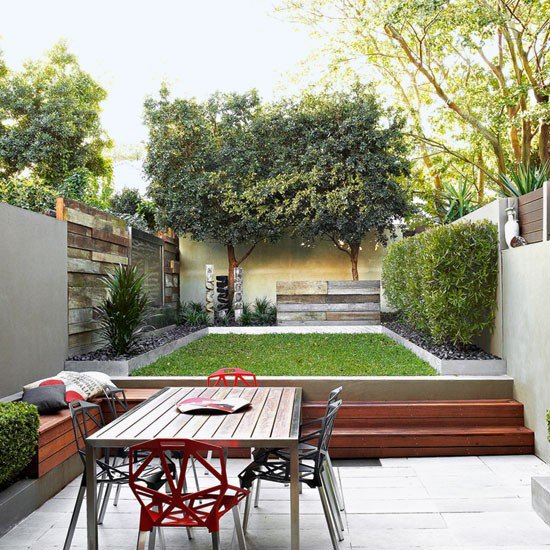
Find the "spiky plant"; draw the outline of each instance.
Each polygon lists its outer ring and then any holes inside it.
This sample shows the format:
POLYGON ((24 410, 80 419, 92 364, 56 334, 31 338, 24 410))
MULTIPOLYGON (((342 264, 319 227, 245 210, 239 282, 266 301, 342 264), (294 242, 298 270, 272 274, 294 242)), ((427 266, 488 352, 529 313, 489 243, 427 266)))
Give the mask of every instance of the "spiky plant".
POLYGON ((179 314, 178 324, 191 327, 204 326, 208 324, 208 315, 205 306, 198 302, 184 302, 181 306, 179 314))
POLYGON ((440 217, 444 223, 450 223, 459 219, 475 210, 479 206, 476 201, 476 191, 475 186, 464 178, 461 178, 456 186, 447 183, 443 183, 443 187, 440 193, 440 217))
POLYGON ((502 174, 499 177, 502 189, 501 194, 507 197, 518 197, 539 189, 546 181, 550 179, 550 165, 548 162, 539 166, 529 163, 518 163, 510 175, 502 174))
POLYGON ((276 316, 277 312, 276 308, 270 300, 264 297, 262 298, 257 298, 252 305, 248 305, 240 319, 240 323, 243 325, 264 326, 276 324, 276 316))
POLYGON ((100 306, 95 308, 99 320, 101 334, 115 352, 120 355, 128 354, 135 346, 146 325, 146 320, 150 311, 150 301, 143 289, 145 276, 139 274, 136 266, 120 265, 113 272, 101 279, 107 290, 107 296, 100 306))

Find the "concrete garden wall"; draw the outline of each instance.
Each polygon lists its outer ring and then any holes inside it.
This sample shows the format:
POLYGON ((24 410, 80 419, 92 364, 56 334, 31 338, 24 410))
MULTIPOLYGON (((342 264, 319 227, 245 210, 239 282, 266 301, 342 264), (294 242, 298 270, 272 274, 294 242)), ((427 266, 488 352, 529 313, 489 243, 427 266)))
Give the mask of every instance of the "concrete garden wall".
MULTIPOLYGON (((302 246, 300 240, 288 237, 276 244, 259 244, 248 259, 242 264, 244 275, 244 294, 245 302, 251 302, 257 297, 266 296, 275 303, 276 281, 323 280, 351 280, 351 264, 347 255, 336 249, 332 243, 320 242, 313 247, 302 246)), ((225 247, 215 243, 199 243, 186 238, 180 238, 180 291, 182 300, 205 301, 205 264, 215 264, 215 275, 227 275, 227 253, 225 247)), ((380 279, 384 248, 376 245, 373 237, 364 240, 358 267, 360 279, 365 280, 380 279)), ((242 253, 240 249, 236 253, 242 253)))
POLYGON ((18 392, 25 383, 55 374, 61 370, 67 354, 67 223, 47 216, 0 203, 0 397, 18 392))

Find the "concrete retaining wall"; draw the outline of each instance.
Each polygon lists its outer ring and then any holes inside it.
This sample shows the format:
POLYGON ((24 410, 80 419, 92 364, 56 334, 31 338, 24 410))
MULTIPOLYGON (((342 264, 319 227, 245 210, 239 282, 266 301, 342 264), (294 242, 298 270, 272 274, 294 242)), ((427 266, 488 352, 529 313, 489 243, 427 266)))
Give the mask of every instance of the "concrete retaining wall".
POLYGON ((23 385, 37 379, 52 375, 62 370, 67 350, 67 223, 47 216, 0 203, 0 397, 20 391, 23 385))

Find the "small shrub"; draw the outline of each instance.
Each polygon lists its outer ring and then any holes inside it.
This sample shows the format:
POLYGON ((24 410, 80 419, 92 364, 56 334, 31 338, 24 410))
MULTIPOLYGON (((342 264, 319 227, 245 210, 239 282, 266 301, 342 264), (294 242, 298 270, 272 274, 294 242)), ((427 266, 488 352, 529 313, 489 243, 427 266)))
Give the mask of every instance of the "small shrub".
POLYGON ((198 302, 185 302, 180 306, 178 318, 178 324, 191 327, 195 327, 208 325, 208 315, 205 306, 198 302))
POLYGON ((18 476, 30 463, 35 453, 38 439, 39 415, 35 406, 20 402, 11 402, 9 403, 0 403, 0 487, 4 487, 18 476))
POLYGON ((498 271, 498 238, 496 226, 488 221, 466 222, 437 227, 419 235, 392 244, 384 261, 382 278, 385 294, 390 305, 397 309, 405 322, 437 343, 452 343, 459 346, 469 344, 486 329, 492 329, 494 324, 498 271))
POLYGON ((276 308, 271 301, 264 297, 265 298, 257 298, 252 305, 246 305, 240 319, 240 324, 244 326, 267 326, 276 324, 277 312, 276 308))
POLYGON ((119 265, 112 274, 102 278, 108 292, 108 296, 96 310, 99 318, 101 332, 103 337, 117 354, 123 355, 131 351, 138 341, 145 327, 145 322, 150 311, 150 301, 143 289, 144 275, 139 275, 136 266, 119 265))
POLYGON ((10 179, 6 181, 0 180, 0 202, 5 202, 14 206, 42 213, 46 213, 50 210, 55 208, 56 198, 59 194, 44 185, 23 180, 15 179, 10 179))

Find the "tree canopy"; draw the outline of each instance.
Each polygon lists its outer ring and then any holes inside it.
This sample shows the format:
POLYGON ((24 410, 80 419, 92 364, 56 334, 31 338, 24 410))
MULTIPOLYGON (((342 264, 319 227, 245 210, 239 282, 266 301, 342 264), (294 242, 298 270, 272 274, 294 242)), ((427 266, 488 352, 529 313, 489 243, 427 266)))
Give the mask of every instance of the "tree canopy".
POLYGON ((0 61, 0 175, 4 180, 19 177, 25 177, 59 192, 73 193, 74 198, 91 198, 92 193, 99 203, 104 203, 110 190, 111 160, 104 153, 111 144, 101 125, 100 118, 101 104, 107 96, 106 92, 89 74, 82 70, 75 56, 69 52, 65 44, 61 41, 50 51, 43 60, 26 62, 21 71, 10 70, 0 61))
POLYGON ((479 199, 483 199, 486 182, 495 189, 500 185, 499 174, 509 171, 518 162, 525 164, 536 159, 542 164, 549 159, 550 125, 550 0, 522 0, 512 3, 505 0, 488 0, 480 2, 473 0, 441 1, 413 0, 287 0, 282 8, 291 18, 305 24, 325 38, 323 54, 329 53, 330 68, 341 76, 347 72, 376 78, 409 113, 408 132, 416 139, 419 174, 418 180, 430 182, 431 188, 442 189, 442 180, 457 181, 466 177, 476 185, 479 199))
POLYGON ((409 197, 403 185, 403 177, 409 173, 406 138, 403 134, 404 118, 391 110, 383 108, 375 94, 356 84, 350 92, 308 93, 296 100, 285 100, 270 107, 260 120, 266 127, 264 133, 279 143, 267 149, 272 156, 267 183, 276 197, 270 197, 268 208, 276 204, 295 234, 311 242, 321 238, 328 238, 340 250, 350 256, 353 279, 358 279, 357 261, 363 240, 368 233, 375 232, 379 243, 385 244, 389 234, 394 233, 395 224, 411 213, 409 197))
POLYGON ((254 195, 249 191, 255 179, 254 167, 258 165, 251 135, 251 122, 259 114, 260 102, 257 92, 215 94, 202 103, 189 99, 171 99, 167 88, 162 87, 159 99, 148 99, 145 104, 145 120, 149 133, 144 170, 150 181, 149 194, 158 207, 159 223, 199 241, 215 241, 227 247, 230 287, 232 296, 234 270, 250 255, 258 242, 278 239, 282 231, 282 221, 258 208, 254 195))

